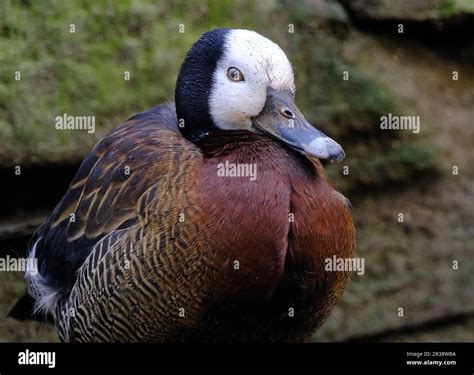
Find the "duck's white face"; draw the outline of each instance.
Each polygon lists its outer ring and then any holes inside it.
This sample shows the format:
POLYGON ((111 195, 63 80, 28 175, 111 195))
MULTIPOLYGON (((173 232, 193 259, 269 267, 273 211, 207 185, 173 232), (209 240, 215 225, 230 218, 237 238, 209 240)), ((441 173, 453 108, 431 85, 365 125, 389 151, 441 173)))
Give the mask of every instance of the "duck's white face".
POLYGON ((264 107, 267 97, 267 88, 271 88, 277 91, 295 93, 295 87, 293 70, 289 60, 283 51, 278 45, 254 31, 237 29, 230 30, 226 37, 222 55, 213 74, 213 81, 209 98, 209 112, 214 122, 219 128, 228 130, 235 129, 244 129, 253 130, 251 118, 260 114, 264 107))
POLYGON ((177 116, 185 125, 179 130, 191 142, 197 143, 215 130, 247 130, 262 133, 283 143, 301 153, 328 160, 342 160, 344 153, 340 145, 308 123, 294 101, 295 88, 293 71, 290 61, 279 46, 256 32, 244 30, 215 29, 203 35, 189 51, 178 76, 176 92, 176 102, 177 116))

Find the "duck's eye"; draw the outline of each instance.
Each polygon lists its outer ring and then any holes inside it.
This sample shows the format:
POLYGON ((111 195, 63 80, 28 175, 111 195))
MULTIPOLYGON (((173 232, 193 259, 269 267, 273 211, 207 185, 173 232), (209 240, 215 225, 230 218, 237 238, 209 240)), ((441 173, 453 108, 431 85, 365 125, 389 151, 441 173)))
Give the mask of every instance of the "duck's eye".
POLYGON ((234 67, 230 67, 227 71, 227 77, 232 81, 236 82, 243 81, 245 80, 243 75, 241 71, 238 69, 234 67))

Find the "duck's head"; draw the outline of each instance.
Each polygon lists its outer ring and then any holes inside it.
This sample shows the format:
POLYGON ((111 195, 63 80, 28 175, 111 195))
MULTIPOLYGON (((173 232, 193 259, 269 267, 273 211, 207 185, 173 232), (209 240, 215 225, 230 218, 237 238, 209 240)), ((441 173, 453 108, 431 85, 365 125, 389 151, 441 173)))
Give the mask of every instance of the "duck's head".
POLYGON ((199 143, 204 137, 218 130, 246 130, 262 133, 283 143, 301 153, 324 159, 341 161, 344 157, 344 152, 340 145, 308 123, 294 101, 296 89, 291 63, 281 48, 270 40, 253 31, 236 29, 216 29, 204 34, 192 47, 185 58, 178 76, 175 95, 176 107, 180 130, 184 137, 194 143, 199 143))

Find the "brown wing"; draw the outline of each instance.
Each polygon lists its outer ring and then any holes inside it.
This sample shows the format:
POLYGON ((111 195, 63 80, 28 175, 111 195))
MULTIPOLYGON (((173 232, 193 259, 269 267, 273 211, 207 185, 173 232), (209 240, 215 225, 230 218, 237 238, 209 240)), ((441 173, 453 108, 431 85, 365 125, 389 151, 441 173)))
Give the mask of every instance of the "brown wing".
POLYGON ((50 286, 55 287, 68 288, 74 283, 76 270, 81 266, 95 244, 106 235, 116 230, 129 227, 137 221, 137 207, 140 197, 164 176, 175 172, 180 155, 199 156, 200 152, 194 145, 183 138, 178 130, 174 104, 159 106, 134 116, 119 126, 110 134, 100 141, 83 163, 65 195, 55 209, 48 221, 39 231, 37 235, 40 239, 36 249, 42 275, 46 277, 50 286))
MULTIPOLYGON (((58 305, 57 316, 63 317, 56 322, 62 341, 113 342, 174 341, 190 327, 194 329, 206 310, 216 284, 218 272, 213 269, 212 253, 209 248, 209 243, 195 225, 181 222, 179 218, 181 214, 197 219, 197 211, 187 190, 169 186, 188 178, 187 174, 177 174, 169 178, 163 178, 141 196, 138 203, 137 215, 139 221, 128 228, 114 231, 100 240, 78 271, 77 279, 68 297, 58 305), (74 310, 74 314, 67 313, 74 310)), ((183 169, 187 170, 190 154, 183 158, 183 169)))

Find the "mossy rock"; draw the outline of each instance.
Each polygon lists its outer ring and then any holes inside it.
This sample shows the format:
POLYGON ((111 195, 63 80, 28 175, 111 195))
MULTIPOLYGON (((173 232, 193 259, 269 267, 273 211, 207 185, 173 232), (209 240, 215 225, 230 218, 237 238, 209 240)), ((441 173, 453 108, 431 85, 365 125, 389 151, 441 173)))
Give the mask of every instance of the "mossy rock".
POLYGON ((251 1, 190 3, 184 1, 161 3, 152 0, 97 3, 89 0, 70 3, 58 1, 42 2, 15 2, 4 4, 0 21, 0 47, 2 51, 2 75, 0 79, 0 165, 4 167, 51 163, 79 163, 98 140, 119 123, 131 115, 168 100, 173 101, 176 76, 185 54, 193 42, 204 32, 214 27, 238 25, 252 29, 256 28, 260 14, 259 5, 251 1), (54 117, 65 114, 95 116, 96 132, 92 134, 79 131, 56 131, 54 117), (130 72, 130 80, 126 80, 126 72, 130 72))
MULTIPOLYGON (((402 184, 436 171, 434 155, 427 141, 422 142, 410 132, 381 130, 381 116, 397 113, 396 99, 387 87, 375 81, 343 59, 340 47, 341 36, 327 30, 320 30, 316 34, 310 24, 306 24, 302 18, 298 26, 301 30, 293 40, 291 55, 297 69, 296 74, 298 90, 297 100, 308 120, 321 130, 341 143, 348 158, 340 165, 329 166, 328 171, 338 187, 346 192, 351 191, 382 189, 393 183, 402 184)), ((350 43, 349 38, 342 42, 350 43)))
POLYGON ((5 166, 52 163, 78 163, 101 137, 129 116, 166 100, 173 100, 176 76, 187 49, 203 32, 214 27, 244 27, 257 30, 279 43, 287 52, 294 65, 298 84, 297 100, 309 120, 344 145, 350 164, 359 170, 359 177, 335 181, 347 189, 375 186, 410 177, 429 167, 429 153, 421 151, 422 146, 414 143, 408 148, 403 148, 403 161, 394 153, 387 153, 399 139, 399 135, 380 133, 379 126, 380 116, 397 110, 389 91, 346 63, 341 57, 340 42, 349 34, 350 23, 343 7, 334 2, 322 2, 317 5, 307 1, 289 3, 272 1, 259 4, 249 1, 215 3, 211 1, 197 5, 180 2, 165 6, 152 1, 113 3, 100 3, 84 0, 73 5, 54 1, 49 4, 38 2, 13 3, 6 6, 6 16, 0 22, 0 46, 4 47, 3 69, 7 74, 0 79, 0 134, 5 141, 0 145, 0 163, 5 166), (54 128, 55 117, 65 114, 95 116, 96 133, 92 134, 82 131, 59 131, 54 128), (281 25, 296 25, 294 34, 282 29, 281 25), (345 71, 349 73, 350 80, 341 79, 345 71), (21 73, 21 80, 14 79, 17 71, 21 73), (125 79, 128 71, 131 79, 125 79))

